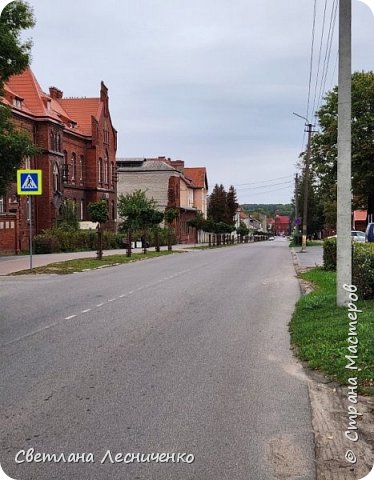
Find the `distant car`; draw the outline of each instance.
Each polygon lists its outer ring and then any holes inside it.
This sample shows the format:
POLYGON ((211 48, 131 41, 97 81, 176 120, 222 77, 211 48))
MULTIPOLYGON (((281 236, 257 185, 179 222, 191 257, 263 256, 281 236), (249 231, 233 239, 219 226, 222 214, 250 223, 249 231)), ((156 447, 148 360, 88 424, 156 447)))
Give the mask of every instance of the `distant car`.
POLYGON ((268 240, 274 240, 274 236, 270 236, 269 238, 268 236, 268 240))
POLYGON ((359 242, 365 242, 365 232, 359 231, 351 231, 351 235, 353 240, 359 242))
POLYGON ((369 223, 366 230, 365 235, 365 241, 368 242, 374 242, 374 223, 369 223))
MULTIPOLYGON (((365 232, 352 230, 351 232, 351 236, 353 241, 361 242, 365 242, 365 232)), ((327 237, 328 239, 337 238, 337 235, 332 235, 334 236, 327 237)))

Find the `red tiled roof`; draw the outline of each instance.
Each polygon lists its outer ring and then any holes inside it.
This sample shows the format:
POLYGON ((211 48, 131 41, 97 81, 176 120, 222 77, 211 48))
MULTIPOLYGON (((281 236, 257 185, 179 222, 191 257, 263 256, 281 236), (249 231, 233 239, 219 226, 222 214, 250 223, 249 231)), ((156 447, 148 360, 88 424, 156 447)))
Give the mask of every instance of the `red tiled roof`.
POLYGON ((355 222, 360 221, 366 222, 367 216, 367 210, 355 210, 353 213, 353 217, 355 222))
POLYGON ((91 117, 99 118, 100 114, 100 110, 102 107, 102 103, 100 102, 100 98, 80 98, 66 99, 62 98, 57 101, 69 115, 77 124, 77 128, 87 135, 92 135, 92 128, 91 117))
POLYGON ((206 168, 204 167, 190 167, 184 169, 184 172, 187 177, 191 179, 195 187, 201 188, 205 188, 206 185, 207 187, 207 179, 206 168))
POLYGON ((16 94, 24 99, 24 104, 27 109, 32 112, 33 115, 37 117, 45 116, 56 120, 60 120, 57 114, 52 109, 48 110, 47 107, 47 100, 51 100, 49 96, 44 93, 30 68, 27 68, 25 71, 18 75, 13 76, 6 82, 6 86, 11 91, 16 93, 16 94))
MULTIPOLYGON (((12 76, 6 83, 4 89, 8 97, 15 96, 20 96, 23 100, 22 109, 17 109, 37 117, 48 117, 63 123, 70 127, 72 123, 75 124, 73 132, 88 136, 92 136, 91 115, 98 119, 102 108, 102 103, 99 98, 76 98, 72 99, 56 98, 52 98, 43 92, 31 69, 27 68, 25 71, 18 75, 12 76)), ((16 108, 5 97, 2 102, 16 108)))

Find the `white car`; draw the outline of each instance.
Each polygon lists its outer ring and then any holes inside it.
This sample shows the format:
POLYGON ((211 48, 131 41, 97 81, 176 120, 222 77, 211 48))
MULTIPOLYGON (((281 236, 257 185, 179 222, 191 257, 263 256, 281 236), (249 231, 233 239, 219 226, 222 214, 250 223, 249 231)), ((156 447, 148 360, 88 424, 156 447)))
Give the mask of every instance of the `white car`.
POLYGON ((352 229, 351 234, 352 238, 354 241, 361 242, 365 242, 365 232, 359 231, 353 231, 352 229))
MULTIPOLYGON (((365 232, 360 231, 356 231, 352 230, 351 233, 351 237, 353 241, 361 242, 365 242, 365 232)), ((337 235, 334 235, 326 238, 330 239, 333 238, 337 238, 337 235)))

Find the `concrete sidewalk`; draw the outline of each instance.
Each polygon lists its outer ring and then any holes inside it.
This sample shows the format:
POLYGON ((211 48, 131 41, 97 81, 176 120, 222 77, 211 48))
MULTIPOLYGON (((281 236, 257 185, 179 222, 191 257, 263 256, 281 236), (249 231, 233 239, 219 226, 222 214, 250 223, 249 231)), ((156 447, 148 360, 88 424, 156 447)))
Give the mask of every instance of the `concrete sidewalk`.
MULTIPOLYGON (((81 258, 96 257, 96 251, 86 251, 82 252, 57 253, 47 254, 34 254, 32 258, 32 266, 35 267, 44 266, 51 263, 67 261, 68 260, 81 258)), ((19 255, 17 256, 0 256, 0 276, 6 275, 23 270, 26 270, 30 268, 30 255, 19 255)), ((126 249, 117 249, 113 250, 103 250, 103 256, 116 255, 125 255, 127 251, 126 249)), ((199 245, 195 244, 180 244, 176 245, 173 245, 173 250, 186 250, 199 245)), ((142 248, 131 249, 134 254, 142 253, 142 248)), ((149 251, 155 251, 154 247, 147 249, 149 251)), ((168 248, 164 246, 160 250, 165 250, 168 248)))
POLYGON ((323 246, 314 246, 312 247, 307 247, 305 252, 301 253, 301 247, 292 247, 292 253, 296 267, 300 270, 313 267, 319 266, 323 266, 323 246))

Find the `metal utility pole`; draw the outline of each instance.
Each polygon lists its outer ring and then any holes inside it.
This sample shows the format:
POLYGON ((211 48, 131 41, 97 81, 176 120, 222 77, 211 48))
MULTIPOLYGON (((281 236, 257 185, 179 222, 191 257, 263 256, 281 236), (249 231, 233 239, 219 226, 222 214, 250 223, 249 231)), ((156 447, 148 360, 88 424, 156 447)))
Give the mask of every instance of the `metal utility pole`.
POLYGON ((351 229, 351 23, 352 15, 351 0, 339 0, 339 67, 338 90, 338 130, 337 187, 337 306, 345 306, 348 302, 348 292, 343 288, 343 284, 352 285, 352 252, 351 229))

